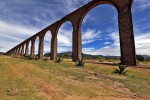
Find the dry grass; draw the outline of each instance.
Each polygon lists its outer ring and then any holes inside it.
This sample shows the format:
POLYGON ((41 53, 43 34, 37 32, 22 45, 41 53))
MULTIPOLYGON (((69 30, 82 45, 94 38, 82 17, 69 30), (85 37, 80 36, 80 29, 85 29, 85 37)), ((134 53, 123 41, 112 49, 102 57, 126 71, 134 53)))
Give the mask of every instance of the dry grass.
POLYGON ((52 61, 44 61, 40 60, 36 61, 32 60, 27 60, 8 57, 4 56, 0 56, 0 96, 0 100, 111 100, 109 99, 116 100, 132 100, 136 99, 143 100, 150 100, 150 69, 142 68, 135 68, 131 67, 127 68, 128 72, 126 76, 121 76, 113 74, 112 71, 117 67, 108 65, 87 63, 85 64, 84 68, 77 68, 74 63, 69 60, 65 60, 59 64, 52 61))

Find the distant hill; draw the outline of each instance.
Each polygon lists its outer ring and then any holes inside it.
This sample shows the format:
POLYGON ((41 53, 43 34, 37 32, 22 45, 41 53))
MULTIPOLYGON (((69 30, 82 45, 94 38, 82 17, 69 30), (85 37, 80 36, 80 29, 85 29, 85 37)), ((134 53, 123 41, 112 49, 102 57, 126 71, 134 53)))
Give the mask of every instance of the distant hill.
MULTIPOLYGON (((85 58, 120 58, 120 56, 108 56, 98 55, 84 54, 82 52, 82 56, 85 58)), ((72 57, 72 52, 71 51, 67 51, 69 52, 58 53, 58 56, 65 57, 72 57)))
MULTIPOLYGON (((85 58, 104 58, 113 59, 117 59, 121 57, 119 56, 108 56, 98 55, 84 54, 82 52, 82 56, 85 58)), ((71 51, 67 51, 69 52, 58 53, 58 56, 65 57, 72 57, 72 52, 71 51)), ((144 59, 150 59, 150 56, 148 55, 140 55, 144 57, 144 59)), ((49 57, 50 53, 46 53, 45 55, 49 57)))
POLYGON ((142 56, 146 59, 150 58, 150 56, 148 55, 140 55, 142 56))
POLYGON ((72 52, 71 51, 67 51, 69 52, 58 53, 58 56, 62 56, 71 57, 72 56, 72 52))

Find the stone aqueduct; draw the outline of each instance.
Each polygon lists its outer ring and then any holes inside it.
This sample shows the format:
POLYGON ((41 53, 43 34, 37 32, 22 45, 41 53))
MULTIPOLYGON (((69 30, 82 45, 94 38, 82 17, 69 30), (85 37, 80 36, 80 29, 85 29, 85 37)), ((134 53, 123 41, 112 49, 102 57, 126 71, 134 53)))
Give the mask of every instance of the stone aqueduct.
POLYGON ((7 52, 6 51, 6 55, 24 55, 24 47, 25 49, 25 55, 28 55, 29 49, 29 43, 31 40, 31 56, 33 56, 35 51, 35 41, 38 36, 39 38, 38 57, 40 59, 44 58, 43 57, 44 37, 47 31, 51 30, 51 37, 52 35, 51 42, 51 52, 50 59, 53 60, 57 57, 57 34, 60 27, 64 22, 69 21, 72 23, 73 28, 72 39, 73 39, 72 48, 73 61, 77 61, 78 59, 82 59, 82 48, 81 29, 81 25, 84 18, 87 13, 93 8, 98 5, 103 4, 109 4, 113 6, 117 9, 118 13, 119 33, 120 40, 121 56, 121 62, 122 64, 131 65, 136 65, 135 49, 134 34, 133 29, 132 16, 131 9, 133 2, 133 0, 92 0, 92 1, 88 3, 71 13, 64 17, 60 20, 47 27, 31 37, 24 41, 7 52), (26 49, 25 47, 26 44, 26 49))

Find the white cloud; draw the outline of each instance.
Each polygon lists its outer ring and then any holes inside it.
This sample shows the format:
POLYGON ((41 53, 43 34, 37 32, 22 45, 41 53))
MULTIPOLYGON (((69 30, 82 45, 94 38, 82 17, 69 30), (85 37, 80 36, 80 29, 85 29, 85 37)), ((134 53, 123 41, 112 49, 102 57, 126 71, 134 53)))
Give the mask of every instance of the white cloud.
POLYGON ((70 51, 72 51, 72 48, 70 47, 61 47, 59 48, 58 49, 58 53, 70 51))
POLYGON ((97 49, 93 48, 83 48, 83 53, 87 54, 98 55, 111 56, 119 56, 120 55, 119 48, 111 47, 105 47, 97 49))
POLYGON ((97 55, 112 56, 120 56, 120 47, 119 40, 119 36, 118 32, 114 32, 110 34, 108 38, 107 36, 108 39, 112 39, 114 42, 109 46, 102 47, 98 49, 92 48, 83 48, 83 52, 87 54, 97 55))
POLYGON ((103 44, 107 44, 105 45, 112 43, 110 42, 106 42, 103 44))
POLYGON ((136 50, 137 54, 148 55, 150 55, 150 44, 149 46, 150 42, 150 33, 142 33, 144 34, 137 35, 135 38, 136 50))
POLYGON ((90 1, 92 0, 66 0, 61 3, 64 3, 65 7, 67 11, 67 12, 71 12, 77 9, 90 1))
POLYGON ((0 20, 0 38, 1 36, 0 43, 1 43, 0 46, 4 47, 0 49, 1 52, 5 52, 10 49, 17 45, 26 39, 35 34, 38 29, 30 27, 25 27, 27 26, 20 25, 13 23, 14 24, 6 22, 0 20))
POLYGON ((107 49, 112 48, 109 46, 106 46, 102 48, 107 49))
POLYGON ((40 29, 37 29, 33 27, 29 27, 18 24, 20 25, 15 24, 17 23, 13 23, 5 22, 0 20, 0 26, 1 30, 0 30, 2 35, 3 34, 5 33, 5 35, 11 35, 15 36, 13 35, 17 36, 18 34, 31 36, 32 35, 40 29))
POLYGON ((114 43, 111 45, 114 47, 120 47, 120 46, 119 33, 118 32, 114 32, 109 35, 110 36, 113 41, 114 39, 114 43))
POLYGON ((112 39, 109 37, 104 38, 107 40, 108 40, 112 39))
MULTIPOLYGON (((108 55, 115 56, 119 56, 120 54, 120 45, 119 38, 119 34, 118 32, 114 32, 110 34, 110 36, 114 41, 112 45, 110 46, 106 46, 102 48, 97 49, 93 48, 83 48, 83 52, 87 54, 100 55, 106 55, 104 56, 108 55)), ((150 33, 140 33, 142 34, 135 35, 135 41, 136 53, 142 55, 150 55, 150 44, 149 46, 150 42, 150 33)))
POLYGON ((144 30, 150 28, 150 25, 142 28, 140 28, 140 29, 135 27, 135 32, 138 31, 144 30))
POLYGON ((135 4, 137 3, 137 5, 136 4, 135 6, 133 10, 135 11, 139 10, 137 11, 144 11, 146 9, 150 8, 150 1, 148 0, 135 0, 135 2, 134 0, 135 4))
POLYGON ((58 45, 61 46, 72 46, 72 30, 66 30, 62 28, 61 27, 58 33, 58 45))
POLYGON ((83 33, 82 40, 82 44, 85 44, 93 42, 99 40, 101 40, 100 34, 102 33, 99 31, 97 31, 92 29, 88 29, 84 32, 83 33))

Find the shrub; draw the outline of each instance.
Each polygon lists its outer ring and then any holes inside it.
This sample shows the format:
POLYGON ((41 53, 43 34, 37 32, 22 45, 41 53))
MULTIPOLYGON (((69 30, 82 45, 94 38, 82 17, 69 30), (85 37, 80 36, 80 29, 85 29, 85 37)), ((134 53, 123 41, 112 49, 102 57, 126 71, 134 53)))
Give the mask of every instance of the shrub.
POLYGON ((83 59, 79 59, 76 63, 76 66, 79 67, 83 67, 84 65, 84 60, 83 59))
POLYGON ((128 72, 126 71, 125 70, 127 66, 128 65, 120 65, 119 63, 118 68, 119 69, 115 69, 113 73, 121 75, 123 74, 124 75, 128 72))
POLYGON ((59 57, 54 60, 56 61, 54 62, 59 63, 63 61, 61 57, 59 57))
POLYGON ((103 62, 105 59, 106 58, 99 58, 99 62, 103 62))
POLYGON ((44 57, 50 57, 50 53, 46 53, 45 52, 44 57))
POLYGON ((144 61, 144 57, 140 55, 136 55, 136 59, 139 61, 144 61))
POLYGON ((27 56, 25 57, 29 60, 38 60, 38 56, 34 55, 34 56, 29 55, 31 56, 27 56))

